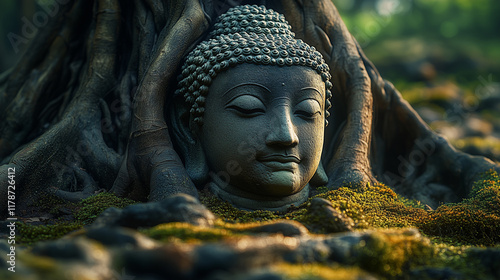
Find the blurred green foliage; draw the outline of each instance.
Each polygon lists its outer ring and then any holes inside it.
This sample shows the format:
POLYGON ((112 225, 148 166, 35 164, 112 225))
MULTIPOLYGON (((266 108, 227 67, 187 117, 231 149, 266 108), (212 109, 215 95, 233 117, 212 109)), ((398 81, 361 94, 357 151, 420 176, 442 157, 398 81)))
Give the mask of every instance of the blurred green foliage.
POLYGON ((497 80, 500 75, 500 16, 500 1, 494 0, 442 0, 438 1, 426 0, 333 0, 348 28, 363 48, 368 57, 377 67, 384 78, 392 81, 405 80, 410 81, 452 77, 462 85, 478 79, 478 76, 492 74, 497 80))
POLYGON ((358 28, 370 35, 374 35, 371 31, 375 30, 374 22, 381 24, 386 23, 380 33, 373 37, 374 40, 386 38, 417 36, 427 39, 436 39, 443 40, 447 38, 468 36, 472 38, 489 38, 497 33, 500 23, 500 19, 497 15, 500 10, 500 2, 493 0, 479 0, 475 1, 463 0, 442 0, 438 1, 424 0, 334 0, 334 1, 349 29, 358 28))

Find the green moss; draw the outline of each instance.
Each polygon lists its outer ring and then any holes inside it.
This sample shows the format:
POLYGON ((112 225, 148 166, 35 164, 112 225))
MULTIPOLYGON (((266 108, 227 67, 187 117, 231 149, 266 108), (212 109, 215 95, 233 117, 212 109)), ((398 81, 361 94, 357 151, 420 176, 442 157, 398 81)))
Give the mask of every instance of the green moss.
POLYGON ((430 264, 435 255, 435 251, 428 239, 422 238, 420 234, 416 234, 413 230, 382 230, 372 234, 367 239, 361 242, 357 246, 358 255, 355 262, 362 268, 383 277, 391 278, 403 274, 403 271, 407 271, 416 267, 430 264))
POLYGON ((82 228, 84 226, 80 223, 76 222, 60 222, 56 224, 52 225, 35 225, 27 224, 20 222, 17 225, 17 231, 18 233, 16 242, 29 245, 41 241, 48 240, 57 239, 72 231, 82 228))
POLYGON ((451 246, 447 244, 435 244, 436 257, 433 265, 436 267, 444 267, 453 269, 462 273, 465 277, 465 279, 478 279, 480 275, 486 275, 485 267, 475 258, 469 256, 468 251, 470 247, 466 246, 451 246))
POLYGON ((434 211, 429 214, 428 218, 420 221, 419 226, 426 234, 447 238, 456 244, 467 244, 491 246, 500 243, 500 179, 498 173, 491 171, 483 175, 480 181, 475 182, 468 198, 458 203, 442 205, 434 211))
MULTIPOLYGON (((486 267, 473 257, 469 256, 468 251, 470 247, 466 246, 453 246, 441 243, 437 244, 424 237, 413 230, 403 229, 383 229, 375 232, 355 247, 356 254, 353 264, 357 265, 361 268, 383 279, 398 279, 403 278, 412 271, 417 271, 422 268, 429 269, 451 269, 462 275, 466 279, 481 279, 489 274, 486 267)), ((424 275, 420 275, 418 279, 426 279, 424 275)), ((429 279, 436 279, 429 276, 429 279)))
POLYGON ((35 225, 22 222, 17 222, 18 237, 17 242, 24 244, 32 244, 40 241, 57 239, 73 231, 81 228, 91 223, 106 209, 110 207, 122 208, 135 203, 133 200, 116 197, 114 194, 104 192, 95 195, 76 203, 65 202, 55 197, 47 196, 42 199, 36 206, 42 211, 50 210, 53 215, 58 214, 60 208, 65 208, 73 212, 73 219, 66 217, 48 221, 52 224, 35 225), (48 208, 52 203, 52 209, 48 208))
POLYGON ((164 242, 170 242, 181 241, 194 243, 198 243, 203 241, 208 242, 218 241, 239 235, 232 230, 224 227, 224 224, 219 222, 212 228, 196 226, 186 223, 171 223, 163 224, 147 229, 140 230, 141 232, 154 239, 164 242))
POLYGON ((220 219, 215 221, 214 225, 211 227, 198 226, 187 223, 179 223, 181 222, 161 224, 148 229, 140 229, 140 232, 154 239, 164 242, 170 242, 181 241, 193 243, 206 242, 211 242, 238 238, 249 235, 260 234, 259 228, 265 225, 275 223, 272 221, 263 221, 248 223, 227 223, 220 219))
MULTIPOLYGON (((359 184, 357 185, 350 185, 334 190, 329 191, 325 188, 321 189, 326 192, 314 196, 326 199, 332 202, 334 208, 338 211, 343 213, 354 220, 356 228, 362 229, 372 227, 403 227, 414 226, 416 217, 426 215, 426 211, 422 209, 424 207, 416 202, 407 200, 398 196, 388 187, 382 184, 378 184, 374 186, 359 184)), ((238 209, 227 202, 222 201, 208 193, 203 193, 200 198, 203 204, 207 206, 212 212, 226 222, 239 223, 285 219, 296 220, 306 225, 310 223, 316 223, 313 217, 307 215, 307 207, 312 198, 303 204, 292 208, 285 212, 274 212, 261 210, 257 211, 247 211, 238 209)))
MULTIPOLYGON (((424 210, 424 206, 417 201, 408 200, 398 195, 388 187, 382 184, 371 185, 367 184, 348 185, 341 188, 320 193, 315 196, 330 200, 335 209, 353 219, 357 229, 376 228, 400 228, 417 227, 433 240, 455 245, 468 244, 492 246, 500 242, 500 179, 496 172, 490 171, 482 176, 480 180, 475 183, 469 196, 460 203, 450 204, 444 204, 434 211, 424 210)), ((201 196, 202 202, 222 220, 229 223, 243 223, 284 219, 297 220, 306 226, 320 222, 306 213, 308 202, 281 213, 266 211, 246 211, 237 209, 226 202, 221 201, 212 195, 205 193, 201 196)))
POLYGON ((286 279, 297 280, 324 280, 331 279, 334 275, 336 280, 346 280, 363 279, 368 278, 369 274, 357 267, 345 267, 337 265, 313 264, 298 264, 280 263, 272 267, 271 270, 277 272, 286 277, 286 279))
MULTIPOLYGON (((357 230, 375 229, 375 231, 353 248, 351 263, 341 265, 332 263, 296 264, 281 264, 275 265, 269 268, 289 279, 329 279, 333 274, 339 279, 354 279, 372 275, 382 279, 404 278, 414 271, 424 268, 450 268, 467 278, 488 275, 487 269, 467 253, 469 247, 459 244, 471 244, 492 246, 499 243, 500 221, 500 179, 498 174, 492 171, 485 174, 474 185, 468 198, 459 203, 442 205, 434 211, 426 211, 421 203, 403 198, 383 184, 363 184, 347 185, 335 190, 321 188, 316 190, 316 196, 329 200, 335 209, 353 219, 357 230), (424 238, 410 227, 417 227, 431 239, 424 238)), ((246 211, 237 209, 226 202, 221 201, 209 193, 203 192, 199 198, 218 218, 213 227, 201 227, 183 223, 174 223, 164 224, 148 229, 142 229, 141 232, 161 242, 177 242, 198 243, 237 240, 245 236, 259 234, 257 228, 277 220, 297 220, 306 226, 318 222, 307 211, 310 200, 285 212, 257 211, 246 211)), ((135 202, 118 198, 111 194, 102 193, 78 203, 60 206, 74 209, 74 221, 40 226, 19 224, 19 241, 28 244, 43 240, 58 238, 91 222, 108 207, 124 207, 135 202)), ((46 266, 42 261, 39 270, 46 266)), ((50 270, 51 264, 47 263, 46 269, 50 270)))
POLYGON ((207 191, 202 191, 200 194, 200 202, 204 205, 210 210, 217 216, 226 222, 233 223, 246 223, 260 221, 269 221, 278 219, 283 218, 283 214, 270 211, 263 210, 249 211, 241 210, 236 208, 229 203, 221 200, 216 197, 212 194, 207 191))
POLYGON ((58 215, 60 211, 61 208, 66 207, 73 207, 73 203, 69 203, 53 195, 43 195, 33 206, 37 207, 39 212, 47 212, 50 214, 54 215, 58 215))
POLYGON ((405 199, 399 196, 388 187, 382 184, 370 185, 370 184, 364 185, 360 184, 356 185, 351 185, 317 195, 320 197, 330 200, 335 208, 353 219, 356 224, 356 228, 371 228, 410 227, 415 226, 415 221, 428 214, 419 203, 405 199))
POLYGON ((125 198, 120 198, 111 193, 105 192, 100 193, 85 199, 78 203, 79 207, 77 211, 73 214, 75 218, 79 221, 84 224, 89 224, 93 222, 103 211, 110 207, 123 208, 129 205, 134 204, 138 202, 125 198))

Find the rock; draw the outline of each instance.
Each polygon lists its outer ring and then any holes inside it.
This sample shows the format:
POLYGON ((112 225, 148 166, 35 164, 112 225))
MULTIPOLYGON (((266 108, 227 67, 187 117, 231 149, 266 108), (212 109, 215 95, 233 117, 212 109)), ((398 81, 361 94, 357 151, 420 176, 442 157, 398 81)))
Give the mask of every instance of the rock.
POLYGON ((457 280, 466 279, 463 275, 450 268, 424 268, 422 269, 412 270, 410 273, 411 279, 450 279, 457 280))
POLYGON ((307 228, 300 223, 295 221, 287 221, 285 220, 283 221, 274 222, 250 228, 245 229, 245 231, 259 233, 279 233, 285 236, 293 237, 304 236, 308 234, 307 228))
POLYGON ((443 113, 433 108, 427 107, 429 106, 419 106, 421 107, 416 107, 415 109, 425 122, 429 124, 433 122, 442 120, 444 116, 443 117, 443 113))
MULTIPOLYGON (((286 237, 279 235, 264 235, 262 236, 247 236, 235 241, 224 243, 229 248, 234 252, 234 258, 231 268, 237 271, 242 271, 269 266, 271 264, 283 261, 284 256, 297 249, 300 243, 299 238, 286 237)), ((208 244, 200 247, 196 250, 196 254, 200 257, 200 252, 204 252, 207 259, 210 256, 211 252, 210 248, 214 246, 221 246, 224 242, 217 244, 208 244)))
POLYGON ((480 112, 484 110, 499 111, 500 109, 500 83, 496 83, 491 85, 491 86, 488 91, 483 92, 484 96, 484 98, 480 99, 480 102, 476 109, 476 111, 480 112))
POLYGON ((315 239, 303 238, 297 248, 286 255, 285 258, 286 261, 292 263, 311 263, 318 262, 322 263, 327 261, 329 257, 332 253, 331 248, 328 247, 322 239, 315 239))
POLYGON ((212 225, 215 217, 211 212, 194 197, 184 194, 179 194, 170 197, 162 201, 136 204, 128 206, 122 210, 113 208, 107 210, 94 222, 94 226, 101 226, 105 225, 116 226, 122 226, 131 228, 150 227, 163 223, 178 222, 187 222, 195 225, 206 226, 212 225))
POLYGON ((335 209, 330 201, 322 198, 313 198, 311 202, 306 216, 310 223, 309 229, 311 232, 330 233, 352 231, 354 225, 354 221, 349 217, 335 209))
POLYGON ((466 119, 466 124, 465 122, 466 130, 466 136, 470 137, 473 136, 487 136, 491 134, 493 130, 493 125, 490 123, 486 121, 476 117, 471 117, 466 119))
POLYGON ((329 248, 330 253, 327 259, 340 263, 348 264, 352 263, 354 258, 356 254, 354 247, 359 244, 363 240, 363 235, 359 233, 354 232, 350 233, 345 233, 331 236, 323 241, 325 245, 329 248))
POLYGON ((5 270, 7 270, 8 266, 8 264, 7 262, 9 257, 6 255, 10 253, 10 247, 7 242, 7 240, 1 240, 0 243, 0 256, 1 254, 0 261, 0 269, 5 270))
MULTIPOLYGON (((30 250, 25 248, 18 264, 20 269, 26 267, 25 275, 36 275, 33 279, 132 279, 158 280, 162 279, 211 280, 217 279, 270 280, 288 279, 288 269, 294 269, 292 274, 303 273, 298 278, 317 277, 311 269, 326 269, 317 275, 327 273, 335 273, 336 269, 344 273, 354 267, 352 279, 375 279, 372 275, 388 278, 392 276, 415 279, 465 279, 461 271, 440 267, 436 267, 423 261, 434 257, 433 248, 428 238, 422 236, 417 229, 382 229, 319 235, 302 233, 305 229, 292 222, 279 222, 254 228, 259 235, 229 235, 220 241, 212 242, 181 242, 175 241, 164 243, 152 239, 133 229, 120 227, 92 227, 70 235, 56 241, 50 241, 37 244, 30 250), (411 270, 406 264, 413 261, 423 264, 411 270), (284 236, 288 234, 296 237, 284 236)), ((480 262, 485 267, 480 271, 490 270, 486 276, 499 278, 500 272, 497 265, 500 261, 500 249, 469 249, 464 255, 480 262)), ((321 200, 316 200, 313 208, 327 209, 332 206, 321 200)), ((0 252, 7 250, 5 244, 0 246, 0 252)), ((4 276, 0 270, 0 280, 4 276)))
POLYGON ((150 277, 147 279, 192 279, 191 275, 193 270, 193 246, 182 244, 168 244, 152 249, 145 249, 125 250, 120 253, 122 260, 124 269, 131 275, 141 279, 145 276, 150 277))
POLYGON ((92 261, 90 249, 91 245, 87 240, 80 239, 74 240, 68 240, 62 239, 56 241, 37 244, 32 250, 31 252, 36 255, 40 256, 44 256, 65 261, 76 261, 84 263, 89 263, 92 261))
MULTIPOLYGON (((31 263, 25 267, 34 270, 31 273, 42 277, 36 279, 112 279, 113 272, 111 253, 108 249, 99 244, 84 237, 79 236, 77 237, 69 237, 59 240, 40 243, 34 246, 30 253, 32 256, 27 260, 31 263)), ((20 267, 24 267, 21 263, 20 267)))
POLYGON ((199 245, 180 243, 171 243, 151 249, 122 250, 115 253, 115 256, 121 256, 124 269, 133 276, 142 277, 146 275, 155 279, 222 279, 213 276, 223 273, 229 274, 250 272, 283 261, 285 255, 296 249, 299 240, 293 238, 274 235, 268 236, 244 237, 238 240, 204 244, 199 245))
POLYGON ((465 137, 466 133, 466 129, 464 127, 456 126, 447 121, 437 121, 433 122, 432 127, 436 132, 448 140, 459 139, 465 137))
POLYGON ((119 227, 96 227, 88 229, 85 235, 88 238, 96 241, 106 246, 111 247, 116 247, 145 248, 152 248, 156 246, 155 241, 150 239, 144 235, 140 234, 136 231, 125 228, 119 227))
POLYGON ((493 275, 495 279, 500 279, 500 248, 489 248, 485 249, 477 248, 468 249, 468 253, 471 258, 475 260, 479 260, 482 266, 487 270, 493 275))
POLYGON ((259 269, 254 271, 242 273, 232 273, 222 272, 213 274, 204 280, 232 280, 236 279, 243 280, 282 280, 286 279, 286 277, 276 272, 265 269, 259 269))
POLYGON ((99 216, 92 224, 93 227, 100 227, 117 225, 117 222, 122 214, 123 210, 115 207, 109 207, 100 214, 99 216))
POLYGON ((219 270, 226 271, 230 270, 237 265, 238 259, 235 251, 231 248, 225 247, 218 244, 210 244, 201 247, 196 250, 196 266, 195 264, 196 270, 193 275, 200 277, 208 274, 219 270))

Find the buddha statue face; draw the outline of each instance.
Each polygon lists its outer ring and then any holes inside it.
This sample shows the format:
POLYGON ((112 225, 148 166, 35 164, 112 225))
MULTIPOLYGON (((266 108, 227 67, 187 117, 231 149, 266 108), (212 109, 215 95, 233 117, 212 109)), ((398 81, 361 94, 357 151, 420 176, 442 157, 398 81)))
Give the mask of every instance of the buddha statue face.
POLYGON ((284 197, 294 194, 302 190, 314 175, 320 162, 324 134, 325 118, 325 84, 320 75, 310 68, 299 66, 285 67, 242 64, 221 73, 212 81, 205 103, 204 122, 196 131, 204 151, 209 169, 216 173, 225 172, 226 176, 219 184, 224 188, 234 188, 256 196, 284 197))
POLYGON ((326 177, 320 163, 325 127, 330 106, 331 88, 329 68, 320 53, 302 41, 295 38, 290 26, 282 15, 262 7, 246 5, 233 8, 219 17, 209 38, 198 45, 187 56, 181 72, 178 89, 175 96, 183 101, 172 107, 175 135, 189 175, 198 186, 209 182, 209 188, 220 197, 242 208, 259 209, 284 209, 285 205, 299 204, 308 198, 310 178, 322 178, 315 182, 324 182, 326 177))

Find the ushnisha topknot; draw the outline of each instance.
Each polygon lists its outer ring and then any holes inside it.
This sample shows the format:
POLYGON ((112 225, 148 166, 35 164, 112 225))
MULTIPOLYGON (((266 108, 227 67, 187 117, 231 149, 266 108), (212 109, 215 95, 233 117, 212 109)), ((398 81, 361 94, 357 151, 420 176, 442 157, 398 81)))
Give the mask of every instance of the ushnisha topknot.
MULTIPOLYGON (((202 42, 188 55, 182 69, 176 94, 183 95, 186 101, 191 107, 190 112, 194 118, 194 122, 202 126, 205 101, 211 82, 219 73, 239 64, 248 63, 260 65, 289 66, 305 66, 311 68, 321 75, 326 87, 325 116, 330 116, 328 110, 331 106, 330 99, 332 95, 329 68, 320 53, 300 39, 295 39, 295 34, 291 31, 291 27, 282 15, 263 6, 249 5, 233 7, 218 18, 213 31, 209 34, 210 39, 202 42)), ((329 123, 325 117, 326 125, 329 123)))

